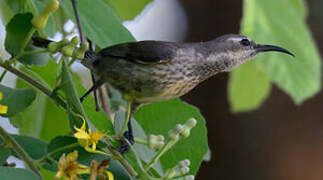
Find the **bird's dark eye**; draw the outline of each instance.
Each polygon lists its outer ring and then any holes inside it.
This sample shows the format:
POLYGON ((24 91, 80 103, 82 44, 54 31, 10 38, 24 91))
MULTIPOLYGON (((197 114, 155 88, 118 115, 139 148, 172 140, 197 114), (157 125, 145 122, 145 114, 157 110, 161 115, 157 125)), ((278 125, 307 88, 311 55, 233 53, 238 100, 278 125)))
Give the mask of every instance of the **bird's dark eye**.
POLYGON ((243 39, 239 42, 244 46, 250 46, 251 43, 250 42, 248 39, 243 39))

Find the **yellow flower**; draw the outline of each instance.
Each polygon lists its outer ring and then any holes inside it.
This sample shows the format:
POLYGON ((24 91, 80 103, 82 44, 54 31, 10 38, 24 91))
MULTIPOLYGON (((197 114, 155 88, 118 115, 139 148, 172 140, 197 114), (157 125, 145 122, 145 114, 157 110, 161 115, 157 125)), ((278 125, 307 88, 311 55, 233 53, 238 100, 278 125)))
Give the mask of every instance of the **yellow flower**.
MULTIPOLYGON (((1 105, 0 103, 0 114, 6 114, 8 110, 8 107, 4 105, 1 105)), ((3 96, 3 95, 0 91, 0 102, 2 100, 3 96)))
POLYGON ((86 130, 86 124, 84 119, 82 117, 83 121, 83 124, 81 128, 78 128, 74 127, 77 132, 75 134, 74 132, 74 137, 78 139, 78 142, 86 151, 96 153, 109 155, 101 151, 96 150, 96 146, 98 142, 104 135, 104 134, 98 131, 96 131, 92 133, 90 128, 87 132, 86 130))
POLYGON ((85 174, 90 174, 90 168, 84 165, 82 165, 77 162, 78 152, 76 151, 69 153, 68 154, 66 157, 64 153, 60 158, 58 164, 58 171, 56 174, 55 178, 57 179, 62 178, 65 180, 76 180, 78 176, 78 175, 85 174))

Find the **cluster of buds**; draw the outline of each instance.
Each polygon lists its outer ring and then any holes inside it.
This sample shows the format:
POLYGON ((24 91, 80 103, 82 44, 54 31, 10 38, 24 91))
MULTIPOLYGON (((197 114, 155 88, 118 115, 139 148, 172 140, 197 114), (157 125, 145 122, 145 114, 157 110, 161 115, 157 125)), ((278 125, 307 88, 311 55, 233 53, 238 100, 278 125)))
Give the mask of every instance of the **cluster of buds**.
POLYGON ((64 39, 58 42, 51 42, 48 46, 48 51, 53 54, 59 51, 61 51, 64 56, 68 57, 72 57, 78 59, 83 59, 86 51, 88 50, 89 46, 90 45, 86 42, 82 42, 79 48, 76 48, 80 41, 79 37, 75 36, 76 37, 73 37, 71 41, 64 39))
MULTIPOLYGON (((172 147, 182 138, 187 138, 190 134, 191 129, 195 126, 196 126, 197 122, 194 118, 191 118, 188 120, 183 124, 178 124, 172 129, 168 132, 169 139, 168 139, 166 143, 164 143, 164 137, 160 136, 150 136, 148 141, 154 141, 156 142, 152 143, 154 148, 157 147, 161 149, 155 154, 155 155, 151 161, 149 162, 145 168, 146 171, 165 153, 172 147)), ((177 166, 171 169, 168 173, 169 175, 166 176, 167 178, 176 176, 183 175, 189 172, 189 167, 188 169, 189 164, 190 164, 188 160, 184 160, 179 163, 179 166, 177 166)), ((151 147, 150 143, 147 144, 151 147)))
POLYGON ((196 126, 197 121, 193 118, 191 118, 182 125, 181 124, 177 124, 172 130, 170 130, 168 134, 170 139, 174 141, 178 141, 180 137, 181 138, 187 138, 190 134, 191 129, 195 126, 196 126))
MULTIPOLYGON (((186 159, 181 161, 176 165, 176 166, 168 170, 167 171, 165 175, 166 178, 169 179, 177 177, 183 176, 189 172, 190 170, 189 168, 190 164, 190 160, 186 159)), ((194 176, 193 175, 189 175, 184 177, 184 180, 194 180, 194 176)))

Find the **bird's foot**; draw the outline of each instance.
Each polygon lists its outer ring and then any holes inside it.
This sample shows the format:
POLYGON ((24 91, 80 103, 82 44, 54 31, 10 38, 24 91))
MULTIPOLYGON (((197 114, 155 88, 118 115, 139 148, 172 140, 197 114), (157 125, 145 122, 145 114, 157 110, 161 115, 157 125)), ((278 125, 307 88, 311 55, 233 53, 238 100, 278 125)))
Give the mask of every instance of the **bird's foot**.
POLYGON ((132 144, 133 146, 135 143, 134 137, 133 134, 128 131, 127 130, 124 134, 124 136, 127 140, 128 141, 123 140, 121 145, 118 148, 117 146, 117 151, 121 153, 122 154, 123 154, 129 151, 132 144))

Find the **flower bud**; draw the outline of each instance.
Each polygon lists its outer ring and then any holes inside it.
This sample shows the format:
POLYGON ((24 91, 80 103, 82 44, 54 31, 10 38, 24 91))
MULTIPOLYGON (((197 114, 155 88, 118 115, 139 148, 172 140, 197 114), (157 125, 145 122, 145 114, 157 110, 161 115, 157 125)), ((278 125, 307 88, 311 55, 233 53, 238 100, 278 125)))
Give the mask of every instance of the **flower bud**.
POLYGON ((54 53, 58 51, 63 47, 70 43, 69 40, 65 39, 62 40, 58 42, 51 42, 48 46, 48 50, 50 53, 54 53))
POLYGON ((168 134, 169 134, 169 138, 172 140, 178 140, 180 132, 183 130, 183 126, 181 124, 177 124, 172 130, 170 130, 168 134))
POLYGON ((84 43, 81 43, 81 47, 76 49, 75 53, 75 57, 78 59, 84 59, 85 52, 88 50, 89 46, 90 45, 86 42, 82 42, 84 43))
POLYGON ((194 180, 196 178, 192 175, 188 175, 190 176, 186 176, 185 175, 184 180, 194 180))
POLYGON ((73 54, 75 48, 78 43, 79 43, 80 39, 76 36, 71 40, 71 43, 63 47, 61 52, 62 52, 63 55, 67 57, 71 57, 73 54))
POLYGON ((183 132, 182 130, 181 135, 183 138, 187 138, 190 134, 190 131, 195 125, 196 127, 197 121, 193 118, 192 118, 187 121, 186 122, 183 126, 183 132))
POLYGON ((33 18, 31 22, 33 26, 39 30, 40 30, 44 29, 47 23, 49 15, 55 11, 59 6, 59 2, 56 0, 50 0, 47 4, 44 10, 38 15, 34 17, 33 18))
POLYGON ((179 175, 183 175, 187 174, 190 170, 189 167, 182 167, 181 169, 180 167, 179 174, 179 175))
POLYGON ((187 167, 190 166, 191 163, 189 159, 185 159, 179 162, 179 166, 183 167, 187 167))
POLYGON ((157 136, 152 134, 148 136, 148 147, 151 149, 159 149, 164 146, 165 142, 164 144, 164 137, 161 135, 159 135, 157 136))

